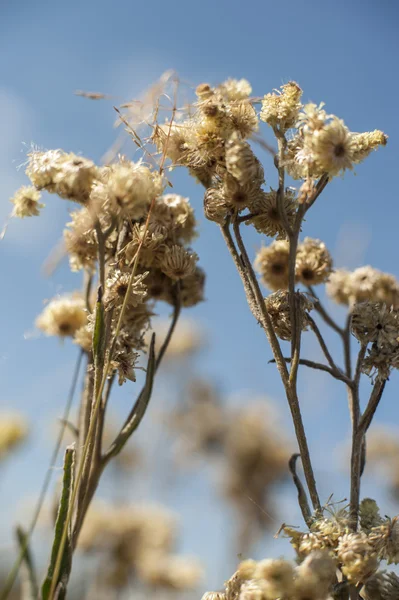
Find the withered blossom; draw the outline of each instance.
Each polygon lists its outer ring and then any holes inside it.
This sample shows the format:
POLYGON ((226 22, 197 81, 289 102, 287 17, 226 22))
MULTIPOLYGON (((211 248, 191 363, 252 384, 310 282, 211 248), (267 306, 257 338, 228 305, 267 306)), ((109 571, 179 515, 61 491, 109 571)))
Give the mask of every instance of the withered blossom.
POLYGON ((34 216, 38 216, 40 214, 40 210, 45 205, 39 202, 41 195, 39 191, 34 186, 21 186, 10 200, 14 206, 12 213, 12 216, 19 218, 34 216))
POLYGON ((299 244, 297 249, 295 270, 296 280, 307 286, 320 284, 326 282, 331 274, 333 262, 330 254, 324 243, 319 240, 306 237, 303 242, 299 244))
POLYGON ((256 255, 255 266, 260 275, 265 286, 271 290, 275 291, 288 288, 289 266, 289 243, 285 240, 276 240, 269 245, 261 248, 256 255))

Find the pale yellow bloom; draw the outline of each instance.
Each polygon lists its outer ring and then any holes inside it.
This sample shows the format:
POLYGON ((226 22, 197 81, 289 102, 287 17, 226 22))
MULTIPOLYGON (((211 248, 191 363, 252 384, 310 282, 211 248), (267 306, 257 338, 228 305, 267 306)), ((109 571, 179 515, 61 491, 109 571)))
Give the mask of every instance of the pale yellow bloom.
POLYGON ((87 323, 87 314, 83 298, 79 295, 64 295, 56 297, 49 302, 41 313, 37 318, 35 322, 36 326, 44 332, 48 336, 58 336, 62 338, 68 336, 74 336, 77 330, 87 323))
POLYGON ((45 205, 39 202, 41 195, 39 191, 35 187, 29 186, 21 186, 10 200, 14 205, 12 216, 21 218, 39 215, 40 211, 45 205))

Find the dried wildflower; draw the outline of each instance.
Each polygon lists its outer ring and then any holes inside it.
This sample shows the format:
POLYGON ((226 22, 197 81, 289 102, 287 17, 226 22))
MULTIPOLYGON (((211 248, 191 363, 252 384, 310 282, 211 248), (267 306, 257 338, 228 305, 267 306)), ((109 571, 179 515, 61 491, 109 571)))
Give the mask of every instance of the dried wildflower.
POLYGON ((154 207, 154 220, 161 206, 164 207, 164 211, 161 211, 161 215, 165 218, 170 221, 173 231, 173 235, 176 240, 186 243, 191 243, 196 236, 196 221, 193 209, 190 204, 189 199, 177 194, 165 194, 159 198, 154 207))
POLYGON ((81 203, 85 203, 88 201, 93 184, 96 179, 99 175, 98 169, 93 162, 87 159, 71 153, 65 156, 62 162, 62 167, 55 178, 55 192, 62 198, 69 199, 81 203))
POLYGON ((382 521, 382 519, 379 512, 379 508, 375 500, 368 498, 364 498, 361 502, 359 507, 359 511, 360 525, 361 529, 367 533, 370 533, 371 529, 380 525, 382 521))
POLYGON ((152 140, 156 146, 158 151, 160 151, 168 158, 172 161, 172 165, 184 164, 188 147, 187 143, 189 138, 189 129, 184 124, 174 123, 155 126, 152 136, 152 140))
POLYGON ((94 270, 98 249, 97 238, 94 227, 93 216, 88 209, 84 207, 81 210, 72 212, 71 215, 72 221, 67 223, 67 227, 64 231, 64 243, 69 256, 70 265, 71 271, 78 271, 82 269, 94 270))
POLYGON ((384 304, 367 302, 363 302, 355 304, 352 312, 351 329, 356 338, 363 343, 375 342, 379 348, 386 347, 390 347, 398 348, 399 328, 399 313, 394 309, 388 307, 384 304))
POLYGON ((316 285, 325 282, 331 273, 332 267, 332 258, 324 243, 319 240, 306 237, 304 241, 298 245, 295 270, 296 274, 296 280, 305 285, 316 285))
POLYGON ((264 193, 260 188, 259 183, 251 181, 242 186, 235 178, 228 174, 224 179, 223 186, 223 192, 226 204, 238 212, 255 205, 259 198, 262 198, 264 193))
POLYGON ((250 580, 243 583, 237 600, 265 600, 267 599, 265 582, 258 580, 250 580))
POLYGON ((325 550, 312 551, 299 566, 297 569, 297 573, 300 578, 308 582, 312 582, 315 589, 319 591, 320 595, 324 592, 325 596, 331 588, 336 575, 336 563, 329 552, 325 550))
POLYGON ((226 204, 226 199, 223 192, 223 188, 221 186, 216 188, 212 187, 209 187, 206 192, 204 198, 204 208, 205 216, 211 221, 216 222, 223 225, 231 208, 226 204))
POLYGON ((399 596, 399 578, 394 572, 379 571, 368 580, 363 588, 362 593, 364 600, 396 600, 399 596))
POLYGON ((293 593, 294 585, 294 569, 291 563, 283 559, 266 559, 257 563, 254 579, 258 580, 262 580, 264 592, 267 599, 268 598, 289 597, 293 593))
POLYGON ((302 95, 302 91, 296 82, 289 82, 281 87, 281 91, 274 93, 265 95, 262 104, 262 109, 260 115, 261 120, 267 123, 273 128, 278 127, 283 132, 293 127, 297 119, 299 111, 301 107, 300 99, 302 95))
POLYGON ((64 154, 61 150, 52 150, 45 152, 37 151, 35 150, 29 154, 29 161, 26 169, 26 173, 34 186, 39 190, 44 189, 50 192, 55 192, 55 182, 63 160, 64 154))
POLYGON ((259 126, 258 117, 256 111, 249 101, 242 101, 232 102, 229 106, 229 114, 233 130, 234 128, 242 137, 244 139, 249 137, 258 130, 259 126))
POLYGON ((373 547, 370 543, 367 536, 364 532, 359 532, 355 533, 349 533, 344 535, 340 538, 337 550, 337 555, 338 559, 342 564, 342 573, 347 577, 349 581, 356 584, 366 580, 377 570, 379 562, 375 551, 373 547))
POLYGON ((35 322, 36 326, 44 332, 48 336, 58 336, 62 338, 68 336, 73 336, 79 328, 87 323, 87 315, 84 302, 81 296, 77 295, 66 295, 59 296, 51 300, 46 306, 42 312, 37 318, 35 322))
POLYGON ((205 100, 208 99, 213 96, 214 92, 211 87, 208 83, 203 83, 198 85, 195 91, 197 97, 201 99, 201 100, 205 100))
POLYGON ((10 200, 14 205, 12 216, 19 218, 34 216, 38 216, 42 207, 46 206, 39 202, 41 195, 37 189, 31 186, 21 186, 10 200))
POLYGON ((93 332, 91 328, 87 325, 82 325, 75 333, 73 339, 74 343, 81 347, 85 352, 90 352, 92 348, 92 344, 93 332))
POLYGON ((226 154, 225 158, 227 171, 243 186, 252 180, 257 179, 261 185, 264 181, 264 175, 263 170, 258 160, 255 156, 249 144, 241 139, 236 131, 235 131, 226 143, 226 154))
POLYGON ((216 92, 222 95, 223 99, 227 101, 236 101, 241 100, 248 99, 252 92, 252 87, 250 83, 245 79, 241 79, 239 80, 230 78, 221 84, 216 88, 216 92))
MULTIPOLYGON (((128 289, 131 276, 130 272, 123 272, 116 268, 108 278, 106 284, 107 288, 104 297, 104 304, 107 310, 111 308, 120 308, 124 302, 128 289)), ((147 289, 144 281, 148 273, 147 272, 135 276, 132 282, 130 292, 127 301, 127 307, 136 307, 146 299, 147 295, 147 289)))
MULTIPOLYGON (((292 335, 292 331, 290 315, 289 296, 288 291, 278 291, 268 296, 265 300, 267 309, 272 321, 274 329, 278 337, 284 340, 290 340, 292 335)), ((296 295, 297 317, 299 321, 299 325, 302 331, 306 331, 308 326, 307 314, 313 307, 311 300, 304 294, 297 292, 296 295)))
POLYGON ((352 136, 342 120, 335 117, 333 117, 331 121, 323 127, 315 131, 309 136, 305 134, 303 154, 303 160, 311 164, 314 163, 317 171, 327 173, 331 176, 337 175, 340 172, 353 167, 354 157, 352 136))
POLYGON ((263 247, 257 252, 255 263, 255 267, 261 276, 263 284, 272 291, 288 288, 289 262, 289 243, 285 240, 278 240, 273 242, 268 247, 263 247))
POLYGON ((369 132, 357 134, 352 134, 353 136, 352 143, 353 141, 353 155, 355 163, 363 161, 372 151, 377 149, 380 146, 386 146, 389 137, 382 132, 383 131, 375 130, 373 132, 369 132))
POLYGON ((349 305, 350 300, 350 291, 349 282, 351 274, 350 272, 344 269, 338 269, 329 274, 329 278, 326 284, 326 291, 329 297, 339 304, 349 305))
POLYGON ((227 599, 226 595, 222 592, 205 592, 201 599, 202 600, 227 600, 227 599))
POLYGON ((86 203, 89 197, 94 182, 99 176, 99 171, 92 161, 76 155, 72 153, 68 154, 60 150, 51 150, 47 152, 33 151, 29 156, 29 161, 26 172, 33 184, 38 189, 45 189, 52 193, 57 193, 60 197, 82 203, 86 203))
POLYGON ((28 427, 24 418, 20 414, 0 413, 0 460, 6 457, 11 451, 22 443, 26 438, 28 434, 28 427))
POLYGON ((357 134, 350 132, 342 120, 332 115, 327 115, 322 105, 308 104, 303 109, 298 120, 299 135, 291 145, 288 151, 286 159, 289 163, 296 162, 304 167, 302 178, 309 175, 315 178, 319 177, 324 173, 334 176, 348 169, 352 169, 355 164, 361 162, 374 149, 381 145, 385 145, 387 138, 382 132, 376 132, 357 134))
POLYGON ((151 553, 142 557, 138 564, 138 571, 141 579, 150 585, 159 588, 178 590, 187 590, 196 588, 203 575, 203 571, 197 560, 186 557, 167 554, 165 553, 151 553))
POLYGON ((363 361, 362 366, 362 372, 373 378, 380 380, 386 380, 389 378, 392 368, 398 368, 399 364, 399 354, 398 349, 391 346, 378 346, 375 342, 368 350, 367 355, 363 361))
MULTIPOLYGON (((253 217, 246 222, 246 224, 253 224, 257 231, 271 237, 277 236, 277 239, 284 239, 287 235, 284 225, 279 213, 277 191, 272 190, 268 193, 262 192, 250 206, 253 217)), ((292 226, 294 222, 296 213, 296 201, 295 194, 291 189, 286 189, 284 199, 284 209, 287 216, 288 223, 292 226)))
POLYGON ((392 563, 397 564, 399 563, 399 517, 395 517, 392 519, 387 519, 386 521, 372 529, 369 539, 373 546, 376 550, 380 559, 382 560, 386 560, 388 565, 392 563))
POLYGON ((179 245, 172 245, 166 249, 160 266, 162 271, 173 280, 183 279, 191 275, 195 272, 196 264, 198 260, 198 257, 196 253, 179 245))
POLYGON ((162 182, 158 174, 152 171, 141 163, 135 163, 125 161, 111 166, 109 176, 107 183, 107 191, 111 208, 114 212, 119 213, 130 218, 137 219, 143 218, 152 200, 159 196, 162 192, 162 182))
POLYGON ((365 266, 357 269, 351 274, 349 281, 349 294, 352 302, 360 302, 368 300, 376 302, 383 302, 389 306, 399 304, 399 284, 394 276, 380 271, 370 266, 365 266))
POLYGON ((249 559, 246 560, 241 562, 238 567, 237 573, 242 580, 246 580, 253 579, 255 576, 255 572, 258 564, 255 560, 249 559))

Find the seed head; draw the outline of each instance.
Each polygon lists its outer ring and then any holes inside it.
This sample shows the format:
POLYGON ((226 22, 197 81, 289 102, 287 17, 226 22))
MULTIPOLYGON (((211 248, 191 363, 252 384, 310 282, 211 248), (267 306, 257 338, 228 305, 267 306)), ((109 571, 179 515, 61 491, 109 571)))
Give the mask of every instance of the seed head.
POLYGON ((332 258, 324 243, 319 240, 307 237, 302 243, 298 245, 296 260, 296 280, 305 285, 315 285, 326 282, 332 272, 332 258))
POLYGON ((271 290, 275 291, 288 288, 289 262, 289 243, 285 240, 278 240, 271 243, 269 246, 263 247, 258 251, 255 262, 255 267, 261 276, 265 286, 271 290))
POLYGON ((39 191, 34 186, 21 186, 10 200, 14 205, 12 216, 21 218, 39 215, 40 211, 45 205, 39 202, 41 195, 39 191))

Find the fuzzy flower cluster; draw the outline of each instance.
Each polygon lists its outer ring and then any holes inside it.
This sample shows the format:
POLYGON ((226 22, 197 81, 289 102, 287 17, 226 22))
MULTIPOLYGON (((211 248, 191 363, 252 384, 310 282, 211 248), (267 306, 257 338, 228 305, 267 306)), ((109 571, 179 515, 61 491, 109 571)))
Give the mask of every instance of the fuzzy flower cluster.
POLYGON ((336 562, 348 582, 362 587, 376 574, 381 560, 385 560, 389 564, 399 562, 399 524, 397 518, 391 519, 381 517, 376 502, 369 498, 364 498, 360 504, 360 529, 356 532, 351 531, 349 524, 349 513, 345 508, 321 517, 315 518, 308 532, 304 533, 289 527, 283 529, 290 539, 300 561, 305 560, 316 551, 323 551, 328 553, 336 562))
POLYGON ((353 335, 359 340, 362 345, 367 347, 368 353, 363 362, 362 367, 363 372, 367 374, 376 374, 379 379, 387 379, 392 368, 399 368, 399 310, 382 303, 366 302, 362 302, 354 305, 352 312, 351 326, 353 335))
MULTIPOLYGON (((30 155, 26 171, 34 187, 22 188, 13 199, 15 216, 38 214, 38 190, 44 190, 80 204, 80 208, 71 213, 71 220, 64 233, 64 242, 72 271, 85 271, 88 277, 93 277, 97 269, 104 272, 103 302, 111 336, 115 334, 118 321, 123 307, 123 318, 112 361, 111 368, 118 371, 120 384, 127 379, 135 380, 135 366, 140 352, 145 346, 144 336, 149 327, 156 301, 163 301, 175 306, 178 301, 184 307, 194 306, 203 299, 205 275, 198 265, 198 256, 189 246, 196 236, 196 220, 188 199, 177 194, 163 194, 164 182, 159 173, 140 161, 135 163, 122 158, 114 164, 99 168, 87 159, 55 150, 45 152, 33 151, 30 155), (132 271, 137 254, 139 256, 135 276, 132 271)), ((95 320, 95 300, 77 295, 65 296, 51 300, 36 321, 36 325, 48 335, 73 337, 75 342, 90 354, 95 320)))
POLYGON ((101 571, 105 584, 112 587, 123 588, 134 577, 150 589, 163 590, 187 590, 195 588, 202 577, 202 569, 196 559, 174 554, 177 530, 175 517, 162 507, 133 505, 123 506, 93 505, 90 510, 85 521, 79 540, 79 548, 84 553, 102 553, 104 560, 101 571))
POLYGON ((397 502, 399 498, 399 431, 388 429, 390 428, 374 426, 367 437, 367 458, 369 466, 374 468, 379 475, 382 473, 386 479, 391 493, 397 502))
MULTIPOLYGON (((272 322, 276 335, 283 340, 291 340, 292 336, 292 331, 291 316, 289 298, 289 292, 284 290, 279 290, 265 298, 266 307, 272 322)), ((308 329, 308 312, 313 309, 313 304, 310 298, 306 295, 296 291, 295 296, 298 324, 302 332, 308 329)))
POLYGON ((294 179, 318 178, 325 174, 331 177, 336 176, 348 169, 352 169, 361 162, 374 150, 381 146, 385 146, 388 138, 382 131, 376 130, 372 132, 360 133, 354 133, 350 131, 342 120, 335 116, 326 113, 323 106, 310 103, 303 106, 297 117, 296 127, 287 145, 284 164, 287 171, 294 179))
POLYGON ((331 299, 340 304, 352 306, 354 303, 367 301, 384 303, 388 306, 399 307, 399 283, 394 275, 386 273, 367 265, 356 269, 353 271, 348 271, 344 269, 336 269, 330 276, 326 286, 326 290, 331 299))
POLYGON ((25 440, 28 434, 28 427, 24 418, 20 414, 2 413, 0 416, 0 461, 6 457, 25 440))
MULTIPOLYGON (((299 203, 307 199, 315 189, 312 182, 322 176, 333 177, 361 162, 377 147, 386 144, 387 136, 380 131, 357 134, 350 132, 341 119, 326 113, 321 105, 301 104, 302 90, 296 82, 288 82, 280 90, 264 95, 259 116, 255 109, 256 99, 250 98, 251 86, 244 80, 230 80, 216 87, 203 83, 196 90, 197 102, 177 120, 156 126, 152 139, 158 150, 171 160, 171 168, 178 165, 187 167, 190 173, 205 187, 204 210, 208 219, 222 225, 240 215, 247 225, 254 226, 258 232, 279 240, 287 239, 287 225, 293 227, 299 203), (248 141, 258 129, 259 118, 272 127, 281 148, 278 167, 282 167, 295 179, 305 180, 300 195, 290 188, 276 190, 263 188, 265 181, 263 169, 248 141)), ((320 248, 313 248, 317 263, 298 265, 299 276, 306 280, 307 274, 316 278, 307 284, 324 282, 331 269, 329 256, 320 256, 320 248)), ((305 253, 308 257, 312 251, 310 247, 305 253)), ((276 281, 272 289, 279 289, 276 281)))
MULTIPOLYGON (((331 275, 333 262, 330 254, 324 243, 319 240, 306 237, 302 243, 298 244, 296 256, 295 273, 296 281, 306 286, 310 286, 325 283, 331 275)), ((267 288, 273 291, 284 290, 288 288, 289 280, 289 243, 285 240, 276 240, 269 245, 261 248, 258 252, 255 261, 255 267, 261 276, 262 281, 267 288)))
POLYGON ((226 582, 224 592, 208 592, 203 595, 202 600, 331 600, 336 568, 336 562, 327 551, 315 550, 308 555, 297 567, 290 561, 283 559, 265 559, 260 561, 248 560, 244 561, 240 564, 236 573, 226 582))
POLYGON ((186 393, 188 401, 172 415, 171 427, 183 441, 184 445, 179 445, 177 457, 197 456, 201 453, 207 457, 220 457, 224 464, 222 484, 223 495, 234 507, 238 516, 238 539, 240 548, 246 547, 258 536, 260 531, 270 526, 274 511, 273 500, 273 492, 277 484, 287 476, 287 464, 289 456, 289 445, 283 435, 275 433, 281 429, 274 417, 274 409, 268 399, 251 399, 245 402, 245 408, 230 410, 214 390, 207 382, 194 381, 186 393))

